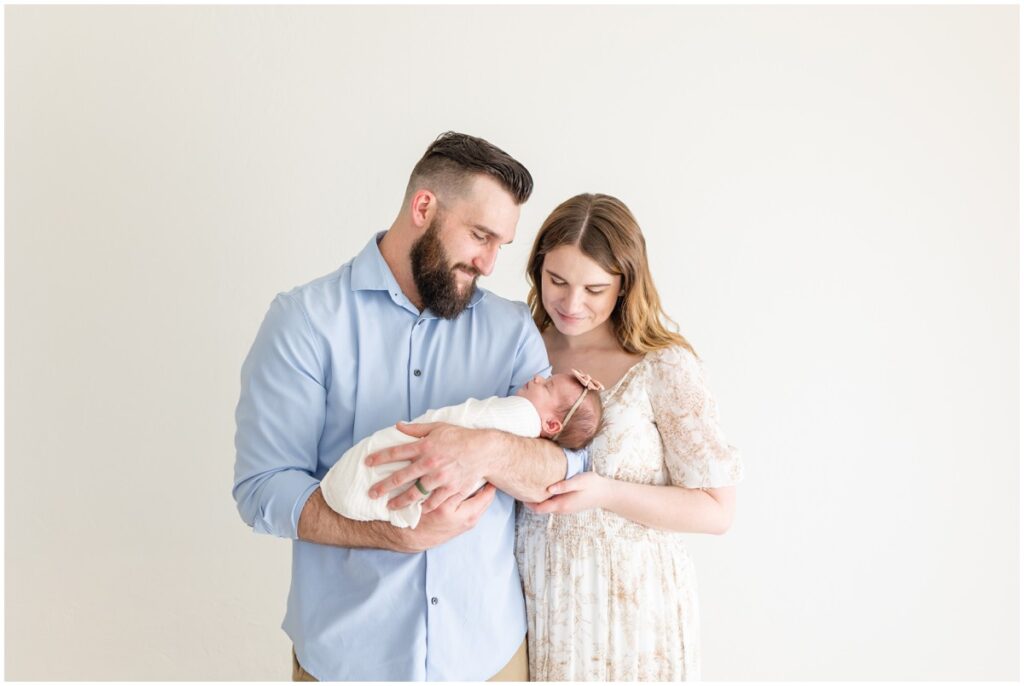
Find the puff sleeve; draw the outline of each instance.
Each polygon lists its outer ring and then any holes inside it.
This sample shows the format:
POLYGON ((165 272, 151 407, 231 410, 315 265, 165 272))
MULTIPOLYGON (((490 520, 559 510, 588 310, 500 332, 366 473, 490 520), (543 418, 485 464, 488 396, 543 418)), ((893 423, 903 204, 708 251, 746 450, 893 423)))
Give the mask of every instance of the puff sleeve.
POLYGON ((734 485, 743 479, 743 468, 740 451, 728 444, 719 426, 717 404, 705 384, 701 363, 691 352, 677 345, 654 353, 649 391, 655 423, 661 436, 664 449, 664 458, 672 484, 688 488, 716 488, 734 485))

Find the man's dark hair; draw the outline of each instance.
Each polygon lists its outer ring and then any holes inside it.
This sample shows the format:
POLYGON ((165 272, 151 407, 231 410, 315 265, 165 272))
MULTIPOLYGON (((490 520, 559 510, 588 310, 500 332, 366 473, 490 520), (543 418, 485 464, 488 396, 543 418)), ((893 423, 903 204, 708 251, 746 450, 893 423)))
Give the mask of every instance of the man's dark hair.
POLYGON ((527 201, 533 190, 533 179, 529 172, 522 164, 500 149, 483 139, 449 130, 436 138, 413 169, 406 192, 406 201, 417 188, 427 187, 436 194, 450 193, 457 196, 465 192, 473 175, 483 173, 498 181, 520 206, 527 201))

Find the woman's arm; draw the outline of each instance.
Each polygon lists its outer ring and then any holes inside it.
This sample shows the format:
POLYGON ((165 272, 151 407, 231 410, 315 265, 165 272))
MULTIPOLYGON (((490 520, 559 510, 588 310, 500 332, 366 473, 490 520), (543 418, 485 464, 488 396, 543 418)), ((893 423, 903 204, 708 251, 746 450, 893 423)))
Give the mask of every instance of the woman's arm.
POLYGON ((588 472, 552 485, 547 491, 553 496, 541 503, 526 506, 531 510, 542 513, 570 513, 599 507, 646 526, 667 531, 722 534, 731 526, 735 509, 735 486, 742 478, 743 470, 738 451, 726 441, 718 425, 717 406, 705 384, 700 363, 692 353, 678 346, 652 353, 652 376, 657 381, 649 385, 649 394, 654 422, 662 439, 663 457, 671 485, 635 484, 588 472))
POLYGON ((729 530, 735 510, 736 486, 704 489, 687 488, 669 485, 647 485, 620 481, 591 472, 587 472, 552 485, 548 490, 553 496, 538 504, 525 504, 530 510, 540 513, 571 513, 599 507, 643 525, 658 529, 677 532, 722 534, 729 530))

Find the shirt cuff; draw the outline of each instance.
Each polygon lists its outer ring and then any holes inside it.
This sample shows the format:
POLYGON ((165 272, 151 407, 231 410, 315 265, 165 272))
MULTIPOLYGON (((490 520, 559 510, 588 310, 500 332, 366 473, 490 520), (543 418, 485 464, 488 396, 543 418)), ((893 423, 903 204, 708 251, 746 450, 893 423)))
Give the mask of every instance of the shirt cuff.
POLYGON ((270 534, 275 536, 294 539, 298 538, 297 528, 302 509, 311 494, 320 483, 305 471, 289 469, 280 471, 272 477, 272 487, 272 494, 268 497, 255 520, 253 528, 256 533, 270 534))
POLYGON ((565 479, 569 479, 585 471, 588 459, 588 453, 586 448, 578 450, 574 450, 563 448, 567 462, 567 467, 565 479))

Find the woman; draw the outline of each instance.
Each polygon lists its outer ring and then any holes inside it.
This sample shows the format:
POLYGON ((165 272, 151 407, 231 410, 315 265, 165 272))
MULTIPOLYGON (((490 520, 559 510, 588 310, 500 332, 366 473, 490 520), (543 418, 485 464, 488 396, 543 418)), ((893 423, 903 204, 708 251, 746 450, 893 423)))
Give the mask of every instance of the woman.
POLYGON ((556 373, 582 368, 603 385, 604 427, 588 448, 592 470, 550 487, 552 497, 519 512, 516 552, 527 600, 531 680, 679 680, 699 678, 698 612, 695 574, 684 546, 684 533, 724 533, 731 523, 742 466, 738 452, 727 444, 718 427, 716 406, 704 383, 700 364, 687 340, 668 328, 649 270, 644 239, 633 216, 622 202, 604 194, 582 194, 565 201, 546 219, 536 239, 527 268, 531 289, 528 300, 556 373))

